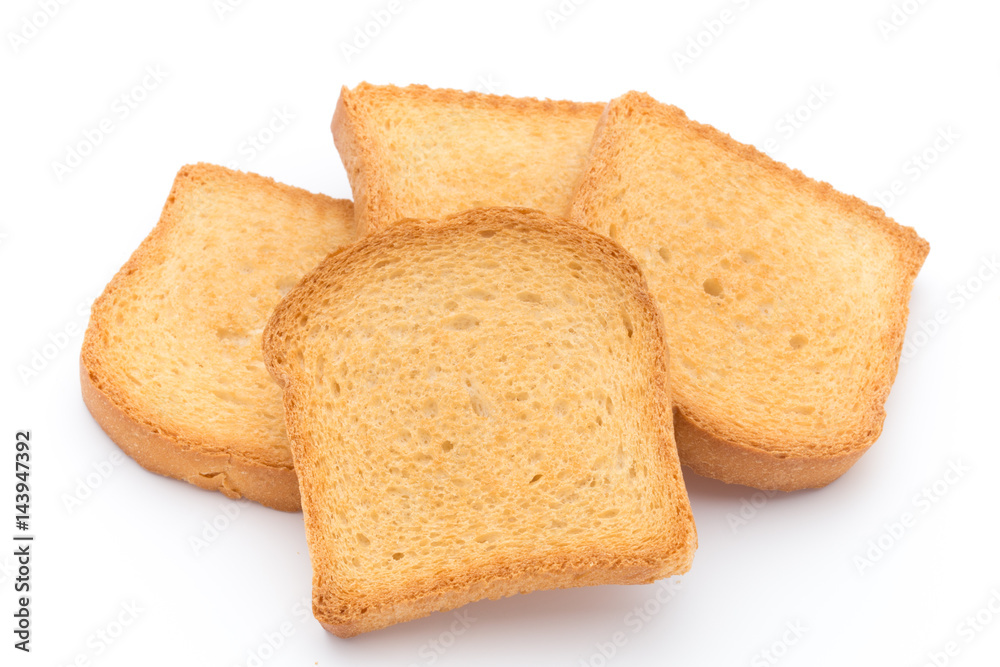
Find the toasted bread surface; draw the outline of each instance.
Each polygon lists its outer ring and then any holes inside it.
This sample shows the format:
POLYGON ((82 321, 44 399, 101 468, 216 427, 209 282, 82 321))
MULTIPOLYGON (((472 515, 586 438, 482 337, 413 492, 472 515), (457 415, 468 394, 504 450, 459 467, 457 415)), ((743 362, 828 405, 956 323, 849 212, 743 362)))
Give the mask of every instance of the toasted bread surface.
POLYGON ((81 383, 85 402, 98 423, 121 448, 147 469, 237 498, 242 496, 280 510, 299 510, 298 488, 283 420, 280 390, 263 366, 260 336, 267 318, 284 293, 331 250, 354 239, 352 204, 280 184, 267 178, 207 164, 195 164, 180 169, 159 222, 94 303, 81 354, 81 383))
POLYGON ((845 472, 879 436, 885 416, 884 405, 897 371, 912 285, 930 246, 910 228, 898 225, 879 209, 811 179, 712 128, 689 120, 683 111, 634 92, 612 101, 601 118, 586 169, 568 214, 572 220, 616 239, 636 257, 663 312, 672 361, 671 369, 677 442, 682 462, 705 476, 762 488, 788 490, 825 485, 845 472))
POLYGON ((696 534, 673 441, 666 352, 661 319, 634 260, 616 244, 577 225, 528 209, 487 207, 439 220, 408 220, 371 234, 328 258, 281 302, 264 331, 264 358, 269 369, 283 387, 286 419, 298 473, 313 571, 313 604, 315 616, 333 634, 349 636, 478 600, 550 588, 610 583, 644 583, 688 570, 696 544, 696 534))
POLYGON ((361 84, 352 89, 343 88, 331 126, 334 139, 348 174, 354 195, 358 229, 381 228, 405 218, 436 218, 481 206, 524 206, 563 216, 584 163, 603 104, 518 98, 413 85, 404 87, 361 84))

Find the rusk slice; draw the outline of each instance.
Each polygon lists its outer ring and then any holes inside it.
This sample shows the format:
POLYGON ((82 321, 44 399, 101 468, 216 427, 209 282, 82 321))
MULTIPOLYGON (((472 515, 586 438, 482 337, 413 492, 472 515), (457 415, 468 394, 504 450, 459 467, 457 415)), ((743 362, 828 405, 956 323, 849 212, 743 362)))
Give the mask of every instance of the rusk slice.
POLYGON ((603 104, 517 98, 411 85, 403 88, 362 83, 353 89, 343 88, 332 123, 333 136, 348 174, 354 196, 358 229, 363 233, 370 228, 382 228, 404 218, 436 218, 481 206, 524 206, 563 216, 583 166, 603 104))
POLYGON ((272 310, 286 292, 330 251, 354 240, 352 203, 314 194, 263 177, 199 163, 180 169, 158 224, 94 303, 81 355, 81 379, 84 401, 99 424, 127 454, 151 471, 289 512, 299 510, 298 488, 284 425, 280 391, 263 365, 260 334, 272 310))
POLYGON ((671 369, 677 442, 682 462, 704 476, 760 488, 789 490, 826 485, 846 471, 879 436, 885 416, 884 405, 897 371, 912 285, 930 246, 910 228, 898 225, 878 209, 811 179, 708 126, 690 121, 682 111, 634 91, 610 103, 600 123, 588 165, 571 208, 571 219, 618 241, 636 257, 663 312, 672 361, 671 369))
POLYGON ((281 302, 264 333, 264 357, 269 369, 283 387, 287 425, 295 455, 313 569, 314 615, 333 633, 347 637, 471 602, 543 589, 611 583, 637 584, 687 571, 696 545, 696 534, 673 441, 667 363, 661 319, 635 261, 616 244, 575 224, 524 208, 475 209, 440 221, 409 220, 372 234, 328 258, 281 302))

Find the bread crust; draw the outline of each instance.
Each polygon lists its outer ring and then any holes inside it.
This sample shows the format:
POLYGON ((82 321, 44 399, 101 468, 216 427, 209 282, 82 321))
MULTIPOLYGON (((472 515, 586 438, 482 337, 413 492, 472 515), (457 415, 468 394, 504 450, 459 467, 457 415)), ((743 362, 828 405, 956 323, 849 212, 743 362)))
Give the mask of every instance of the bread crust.
POLYGON ((429 615, 434 612, 455 609, 474 600, 489 599, 493 600, 520 594, 559 588, 604 585, 639 585, 652 583, 663 576, 661 563, 637 558, 624 559, 613 554, 596 550, 570 558, 497 562, 491 567, 468 571, 461 580, 443 579, 420 586, 407 587, 392 595, 379 600, 362 615, 351 613, 341 614, 331 611, 322 590, 313 590, 313 614, 326 630, 340 637, 346 638, 429 615))
POLYGON ((864 414, 853 438, 839 442, 796 441, 785 434, 763 434, 751 439, 738 432, 731 418, 705 413, 675 394, 675 431, 681 462, 699 474, 729 483, 787 491, 824 486, 836 479, 854 464, 880 435, 885 416, 884 405, 896 375, 907 322, 909 296, 915 279, 929 251, 929 244, 912 229, 898 224, 881 210, 856 197, 837 192, 829 183, 817 181, 708 125, 692 122, 680 108, 658 102, 647 94, 633 91, 608 103, 595 132, 589 162, 578 184, 567 213, 569 219, 584 225, 597 213, 590 206, 603 181, 616 173, 617 147, 628 140, 628 116, 646 113, 661 122, 694 132, 697 136, 780 179, 790 181, 792 188, 808 191, 820 201, 867 220, 889 238, 894 246, 898 271, 895 296, 892 302, 894 325, 884 333, 878 345, 890 359, 890 371, 874 379, 868 391, 864 414))
POLYGON ((657 450, 675 504, 673 520, 668 530, 626 553, 614 553, 607 544, 597 548, 577 547, 529 558, 507 559, 495 558, 488 566, 463 570, 460 575, 432 577, 421 581, 395 582, 359 599, 339 594, 335 578, 327 575, 326 555, 314 551, 324 520, 312 512, 321 492, 308 474, 300 474, 300 490, 314 570, 313 613, 327 630, 344 638, 456 607, 483 598, 493 599, 537 590, 599 584, 641 584, 688 571, 698 542, 673 439, 668 360, 662 317, 636 261, 618 243, 564 220, 531 209, 499 207, 471 210, 439 220, 406 220, 379 234, 366 236, 350 247, 332 254, 277 306, 265 330, 263 347, 266 366, 283 388, 287 426, 296 461, 307 461, 316 447, 311 434, 298 417, 306 411, 297 389, 299 381, 284 350, 284 340, 292 336, 309 300, 323 297, 325 281, 336 284, 337 276, 349 273, 352 256, 378 253, 381 248, 394 248, 429 225, 463 225, 463 230, 489 229, 513 220, 530 225, 601 255, 652 323, 653 334, 650 338, 653 379, 649 390, 660 410, 653 424, 659 443, 657 450))
POLYGON ((368 99, 378 96, 407 97, 440 105, 458 105, 471 108, 502 110, 513 115, 538 115, 555 114, 572 117, 597 119, 605 107, 604 103, 589 103, 496 95, 450 89, 437 89, 418 84, 401 87, 391 85, 377 86, 364 82, 352 89, 343 86, 331 124, 331 131, 351 183, 355 206, 355 219, 361 235, 372 229, 383 228, 399 219, 409 217, 394 204, 392 185, 386 180, 385 156, 376 139, 378 132, 372 125, 373 119, 367 104, 368 99))
MULTIPOLYGON (((231 498, 245 498, 282 511, 300 511, 298 485, 291 460, 268 451, 261 451, 259 456, 240 450, 235 443, 209 437, 202 433, 171 433, 165 428, 155 414, 141 407, 126 390, 116 384, 104 363, 105 340, 112 325, 104 315, 105 308, 130 275, 159 260, 157 255, 167 233, 177 221, 171 208, 191 180, 220 178, 231 179, 236 175, 253 186, 271 188, 295 198, 318 196, 255 174, 237 172, 215 165, 201 163, 180 168, 159 222, 112 279, 94 304, 81 351, 80 366, 81 390, 85 404, 99 425, 123 451, 151 472, 186 481, 201 488, 219 491, 231 498)), ((323 197, 332 204, 339 206, 349 203, 323 197)))
POLYGON ((84 402, 96 422, 121 449, 144 468, 157 474, 188 482, 203 489, 220 492, 232 499, 246 498, 280 511, 296 512, 301 509, 298 494, 298 483, 294 469, 268 465, 230 453, 207 451, 194 442, 188 442, 160 431, 122 409, 113 397, 101 390, 88 370, 85 359, 81 357, 80 370, 81 388, 84 402))
POLYGON ((860 458, 870 445, 833 455, 793 456, 718 437, 708 428, 699 427, 693 419, 686 417, 682 409, 675 407, 674 412, 675 435, 681 462, 697 474, 731 484, 738 484, 768 490, 792 491, 825 486, 843 474, 860 458))
POLYGON ((330 126, 334 141, 348 175, 355 204, 355 224, 359 234, 366 234, 382 216, 381 210, 387 187, 381 175, 384 171, 381 165, 381 155, 374 149, 373 144, 358 108, 358 103, 348 88, 343 85, 330 126))

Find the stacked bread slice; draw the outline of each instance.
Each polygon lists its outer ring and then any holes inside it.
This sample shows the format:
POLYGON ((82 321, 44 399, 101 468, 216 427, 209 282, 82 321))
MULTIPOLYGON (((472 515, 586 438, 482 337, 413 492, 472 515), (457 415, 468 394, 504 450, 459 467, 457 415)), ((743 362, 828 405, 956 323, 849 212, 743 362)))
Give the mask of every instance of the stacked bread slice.
POLYGON ((479 208, 437 221, 409 220, 367 237, 323 262, 280 305, 265 330, 264 353, 268 367, 284 388, 286 417, 300 483, 314 573, 314 599, 316 616, 330 631, 347 636, 479 599, 548 588, 610 583, 644 583, 688 570, 695 547, 694 526, 674 445, 662 320, 636 263, 619 245, 583 228, 530 209, 479 208))
POLYGON ((467 209, 488 206, 524 206, 559 216, 566 215, 576 180, 584 168, 595 129, 605 104, 532 99, 435 89, 415 84, 404 88, 361 84, 353 89, 343 88, 332 122, 332 134, 351 183, 359 229, 382 228, 404 218, 437 218, 467 209))
POLYGON ((606 105, 544 101, 441 90, 364 85, 343 90, 331 127, 354 193, 355 206, 207 164, 181 170, 159 224, 95 304, 82 355, 83 394, 97 421, 126 452, 153 471, 286 510, 303 509, 313 566, 315 615, 328 630, 345 637, 481 599, 555 587, 646 582, 688 570, 697 541, 680 465, 723 481, 784 490, 823 486, 845 472, 878 437, 900 354, 910 291, 929 246, 872 206, 833 190, 640 93, 630 93, 606 105))
POLYGON ((682 111, 639 93, 630 93, 608 104, 569 215, 571 219, 618 241, 638 259, 667 321, 680 460, 698 473, 724 481, 769 489, 791 490, 826 485, 844 473, 879 436, 885 416, 884 405, 898 367, 912 285, 930 246, 909 227, 900 226, 874 207, 813 180, 714 129, 689 120, 682 111))
POLYGON ((291 288, 330 251, 355 239, 352 204, 214 165, 196 164, 180 169, 158 223, 94 303, 81 354, 81 381, 85 403, 98 423, 123 450, 147 469, 234 497, 246 497, 279 510, 296 511, 300 508, 297 479, 285 430, 280 391, 263 365, 261 333, 274 307, 291 288))

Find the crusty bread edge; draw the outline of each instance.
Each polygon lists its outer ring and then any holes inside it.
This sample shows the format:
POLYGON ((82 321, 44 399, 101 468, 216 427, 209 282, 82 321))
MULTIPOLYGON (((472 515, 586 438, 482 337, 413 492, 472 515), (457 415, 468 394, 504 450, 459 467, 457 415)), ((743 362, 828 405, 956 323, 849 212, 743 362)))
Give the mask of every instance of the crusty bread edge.
POLYGON ((335 145, 348 176, 355 204, 354 213, 355 226, 361 236, 365 234, 374 226, 373 221, 382 218, 386 187, 384 181, 378 176, 383 170, 379 161, 381 156, 373 147, 373 143, 364 124, 365 115, 357 108, 360 103, 347 87, 343 85, 331 123, 331 131, 335 145))
POLYGON ((223 453, 201 451, 155 430, 138 419, 134 419, 97 386, 87 368, 85 360, 81 357, 80 370, 81 387, 84 403, 97 423, 120 449, 144 468, 157 474, 185 481, 206 490, 219 491, 229 498, 236 499, 244 497, 276 510, 295 512, 300 510, 298 495, 298 482, 293 469, 272 467, 223 453))
POLYGON ((451 104, 490 109, 497 109, 520 114, 557 112, 568 115, 592 116, 605 107, 604 103, 592 103, 507 96, 414 84, 404 87, 389 85, 380 86, 362 82, 353 89, 342 87, 331 124, 331 132, 349 179, 355 204, 355 221, 361 235, 372 229, 383 228, 408 215, 394 204, 392 189, 384 178, 385 152, 376 139, 377 132, 369 127, 371 109, 365 108, 367 97, 372 94, 407 96, 424 99, 437 104, 451 104))
MULTIPOLYGON (((155 418, 143 415, 130 405, 126 395, 107 378, 103 372, 98 333, 99 324, 92 315, 85 333, 80 360, 81 391, 86 405, 97 423, 125 453, 152 472, 184 481, 209 490, 216 490, 233 499, 243 497, 274 509, 292 512, 300 510, 297 479, 291 466, 273 465, 224 451, 224 446, 170 435, 158 428, 155 418)), ((152 248, 174 223, 171 209, 186 179, 200 175, 237 174, 283 191, 301 193, 306 191, 277 182, 270 178, 206 163, 183 166, 178 172, 158 223, 111 280, 94 305, 95 310, 116 289, 122 278, 139 269, 152 248)))
POLYGON ((555 563, 541 559, 534 561, 518 561, 516 568, 502 562, 488 568, 469 572, 461 588, 444 584, 436 587, 428 594, 397 599, 379 608, 378 614, 367 614, 359 618, 334 614, 316 604, 320 591, 313 591, 314 614, 325 629, 338 636, 345 638, 427 616, 437 611, 448 611, 482 599, 496 599, 545 590, 598 585, 637 585, 648 584, 665 577, 686 572, 690 566, 690 560, 686 565, 681 557, 670 563, 616 558, 612 555, 596 552, 577 555, 573 563, 555 563), (533 573, 525 577, 525 570, 533 573))
POLYGON ((589 214, 590 195, 613 169, 615 141, 624 140, 622 126, 612 125, 613 116, 638 110, 667 115, 673 123, 685 125, 706 140, 768 171, 791 179, 794 186, 810 190, 820 198, 867 219, 890 237, 896 248, 896 258, 901 270, 895 300, 901 305, 897 310, 897 323, 883 336, 883 346, 892 354, 891 367, 871 393, 863 436, 852 442, 835 444, 815 456, 793 456, 776 449, 773 443, 742 441, 724 420, 700 419, 692 407, 674 404, 675 435, 681 462, 698 474, 726 482, 759 488, 788 491, 825 486, 842 475, 861 457, 880 435, 885 415, 884 406, 897 372, 909 312, 908 303, 914 281, 929 251, 929 244, 910 227, 899 225, 882 210, 856 197, 839 192, 830 183, 815 180, 714 128, 689 119, 683 110, 657 101, 645 93, 632 91, 608 103, 595 131, 587 166, 577 183, 567 214, 568 219, 584 224, 589 214))
POLYGON ((405 86, 371 84, 367 82, 360 82, 351 92, 374 91, 378 94, 390 93, 396 96, 408 96, 412 98, 422 98, 436 104, 460 104, 465 106, 531 113, 547 113, 555 111, 587 117, 601 110, 606 106, 606 102, 581 102, 531 97, 520 97, 448 88, 434 88, 424 84, 412 84, 405 86))
MULTIPOLYGON (((575 224, 535 210, 513 207, 495 207, 488 209, 474 209, 435 220, 407 220, 385 232, 389 236, 405 235, 422 226, 470 218, 485 210, 494 215, 515 212, 544 220, 550 233, 554 228, 597 246, 597 251, 616 265, 616 271, 625 281, 635 299, 647 312, 654 329, 650 337, 656 346, 651 356, 655 367, 652 391, 659 397, 658 404, 666 406, 666 414, 656 423, 661 439, 659 451, 676 491, 676 518, 669 531, 661 536, 667 557, 646 558, 639 556, 626 557, 594 551, 542 557, 510 563, 493 563, 488 567, 467 572, 465 577, 422 582, 377 605, 378 613, 361 616, 331 612, 326 598, 335 599, 335 592, 322 589, 318 572, 314 572, 313 613, 326 630, 344 638, 428 615, 434 611, 452 609, 478 599, 493 599, 536 590, 602 584, 641 584, 689 571, 697 545, 697 533, 673 437, 668 358, 661 313, 637 263, 627 251, 614 241, 575 224)), ((302 458, 312 437, 294 418, 300 411, 296 386, 280 340, 282 332, 293 324, 302 301, 313 288, 312 281, 328 272, 330 263, 344 263, 351 253, 363 253, 383 235, 365 236, 352 246, 334 252, 296 286, 274 310, 263 334, 264 362, 284 391, 286 425, 296 461, 302 458)), ((317 531, 316 518, 311 516, 312 490, 307 479, 299 479, 307 537, 317 531)))
POLYGON ((685 416, 682 410, 674 407, 674 423, 679 455, 682 463, 697 474, 731 484, 739 484, 760 489, 788 491, 823 487, 841 476, 867 451, 868 446, 832 456, 798 457, 779 454, 717 437, 685 416))

